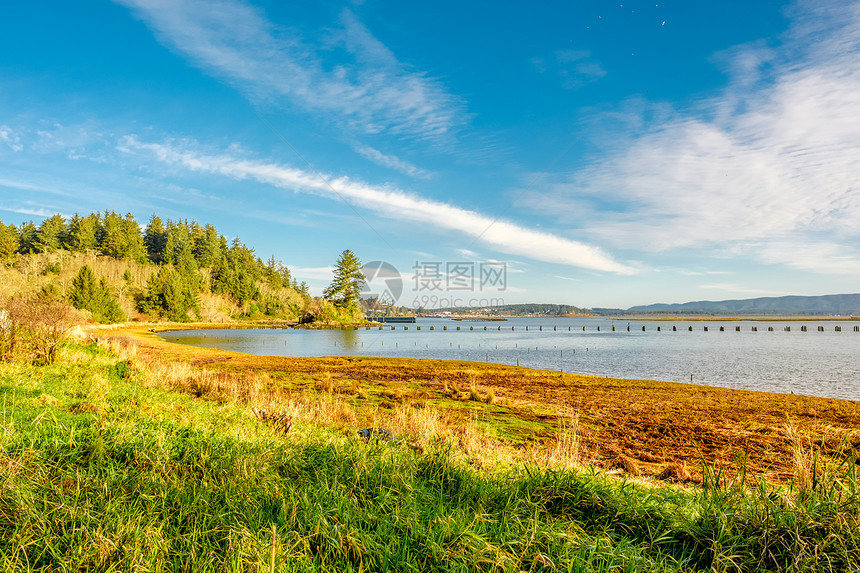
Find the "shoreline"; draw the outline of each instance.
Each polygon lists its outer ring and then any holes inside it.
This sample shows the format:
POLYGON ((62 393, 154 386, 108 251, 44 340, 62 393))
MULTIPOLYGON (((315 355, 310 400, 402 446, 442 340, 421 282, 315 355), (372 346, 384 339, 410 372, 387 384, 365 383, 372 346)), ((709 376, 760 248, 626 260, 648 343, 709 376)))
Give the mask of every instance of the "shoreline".
POLYGON ((845 447, 860 455, 860 401, 722 388, 677 382, 610 378, 477 362, 434 359, 367 357, 271 357, 182 345, 163 340, 147 325, 90 330, 93 334, 110 339, 130 339, 143 354, 216 372, 251 372, 267 375, 295 392, 313 392, 320 379, 335 381, 333 396, 339 396, 372 417, 377 408, 398 408, 408 404, 437 408, 447 416, 478 419, 505 441, 513 444, 552 440, 564 420, 576 418, 582 447, 601 468, 619 470, 631 475, 659 476, 668 471, 699 478, 701 463, 734 468, 739 457, 747 454, 750 473, 781 484, 791 477, 792 451, 786 435, 793 428, 821 448, 823 457, 845 455, 845 447), (494 396, 496 405, 462 398, 471 391, 480 396, 494 396), (348 397, 347 386, 359 387, 366 397, 348 397))

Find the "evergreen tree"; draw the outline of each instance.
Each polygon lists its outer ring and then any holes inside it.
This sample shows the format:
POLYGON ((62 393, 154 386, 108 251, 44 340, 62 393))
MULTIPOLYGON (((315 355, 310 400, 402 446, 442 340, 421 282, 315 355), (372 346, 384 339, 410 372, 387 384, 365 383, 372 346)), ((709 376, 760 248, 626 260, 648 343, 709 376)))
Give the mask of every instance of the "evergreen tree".
POLYGON ((66 230, 66 223, 64 219, 61 215, 57 214, 44 220, 37 230, 35 247, 37 252, 52 252, 62 248, 62 244, 65 238, 66 230))
POLYGON ((68 229, 64 243, 64 248, 74 252, 84 253, 88 251, 96 249, 98 245, 97 237, 99 233, 101 224, 99 214, 91 214, 85 217, 81 217, 77 213, 69 220, 68 229))
POLYGON ((37 246, 38 238, 38 231, 32 220, 21 225, 18 235, 19 239, 19 244, 18 253, 25 254, 29 254, 38 252, 37 246))
POLYGON ((161 264, 163 255, 166 244, 166 230, 162 221, 157 215, 153 214, 147 227, 143 239, 149 260, 156 264, 161 264))
POLYGON ((240 305, 259 297, 259 291, 255 283, 262 278, 260 261, 254 256, 254 251, 243 244, 236 238, 223 260, 214 268, 212 277, 213 281, 212 292, 232 295, 240 305))
POLYGON ((96 280, 95 274, 89 265, 84 265, 73 280, 69 298, 70 303, 76 308, 90 311, 94 321, 102 323, 124 322, 126 317, 118 301, 111 291, 104 276, 100 281, 96 280))
POLYGON ((218 233, 214 226, 207 225, 202 228, 200 233, 193 233, 193 251, 199 267, 204 268, 214 267, 225 256, 226 246, 226 241, 218 233))
POLYGON ((330 286, 325 289, 323 296, 336 306, 344 308, 354 308, 359 298, 361 288, 365 282, 365 278, 361 271, 362 263, 348 248, 342 253, 337 262, 334 272, 334 279, 330 286))
POLYGON ((98 247, 103 255, 119 259, 123 258, 125 253, 124 222, 121 216, 115 212, 111 211, 105 211, 103 218, 103 223, 98 238, 98 247))
POLYGON ((123 257, 131 259, 140 263, 145 262, 147 253, 140 230, 140 226, 136 221, 131 213, 127 213, 122 225, 124 242, 123 257))
POLYGON ((20 244, 17 231, 13 225, 6 225, 0 220, 0 260, 2 260, 10 257, 18 251, 20 244))
POLYGON ((192 309, 199 318, 199 307, 196 296, 193 290, 171 266, 162 266, 157 273, 152 274, 147 283, 146 293, 137 306, 140 311, 149 314, 158 314, 176 322, 185 322, 189 320, 188 313, 192 309))

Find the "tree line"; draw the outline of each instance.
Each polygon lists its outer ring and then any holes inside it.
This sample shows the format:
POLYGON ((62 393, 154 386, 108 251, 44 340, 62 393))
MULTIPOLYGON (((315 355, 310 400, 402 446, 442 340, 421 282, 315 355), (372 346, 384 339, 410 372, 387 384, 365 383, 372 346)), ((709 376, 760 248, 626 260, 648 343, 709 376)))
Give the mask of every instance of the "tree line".
MULTIPOLYGON (((113 210, 83 216, 76 214, 67 220, 59 214, 47 218, 38 226, 31 221, 15 226, 0 222, 0 260, 22 255, 63 251, 93 254, 155 266, 145 288, 135 299, 136 309, 143 313, 179 321, 200 318, 198 293, 207 292, 229 296, 250 315, 277 317, 300 317, 310 301, 307 283, 295 281, 286 265, 272 257, 265 262, 237 238, 229 242, 213 225, 184 220, 164 220, 154 214, 143 228, 130 213, 123 216, 113 210)), ((69 300, 74 306, 92 311, 94 319, 112 322, 118 318, 116 299, 106 282, 94 275, 92 269, 85 267, 75 278, 69 300)))

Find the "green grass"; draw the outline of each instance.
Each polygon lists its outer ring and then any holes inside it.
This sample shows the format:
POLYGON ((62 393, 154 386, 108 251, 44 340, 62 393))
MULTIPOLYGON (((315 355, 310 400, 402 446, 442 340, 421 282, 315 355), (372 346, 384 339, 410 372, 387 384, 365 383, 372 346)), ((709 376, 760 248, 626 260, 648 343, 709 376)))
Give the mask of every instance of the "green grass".
POLYGON ((251 415, 249 405, 194 399, 192 395, 143 387, 141 374, 116 357, 96 347, 65 347, 57 364, 40 368, 17 362, 0 364, 0 569, 6 571, 779 571, 857 571, 860 560, 860 503, 852 459, 838 470, 845 477, 821 476, 808 488, 739 487, 711 468, 704 487, 693 489, 635 483, 588 470, 554 470, 527 465, 482 471, 471 466, 445 442, 420 455, 402 443, 364 442, 352 435, 301 424, 282 438, 251 415))

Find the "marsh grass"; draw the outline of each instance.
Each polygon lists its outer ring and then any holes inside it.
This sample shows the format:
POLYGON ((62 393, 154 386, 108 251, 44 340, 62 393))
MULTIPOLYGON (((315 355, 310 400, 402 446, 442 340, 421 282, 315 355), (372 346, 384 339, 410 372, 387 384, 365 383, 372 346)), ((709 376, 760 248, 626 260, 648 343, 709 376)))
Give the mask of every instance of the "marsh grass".
MULTIPOLYGON (((677 487, 608 476, 596 470, 543 463, 491 463, 497 453, 476 410, 455 425, 436 409, 405 406, 365 419, 337 393, 290 393, 266 375, 250 373, 243 376, 145 360, 132 347, 75 346, 63 347, 54 365, 38 367, 20 360, 0 364, 0 569, 9 571, 850 571, 860 560, 860 510, 854 458, 850 455, 837 467, 812 466, 812 478, 784 488, 749 482, 741 466, 730 472, 705 466, 703 487, 677 487), (404 439, 364 442, 353 433, 358 421, 396 426, 404 439), (251 413, 259 400, 271 411, 294 417, 295 425, 285 434, 251 413)), ((560 422, 557 456, 571 462, 586 457, 575 411, 560 422)))

